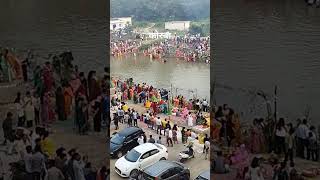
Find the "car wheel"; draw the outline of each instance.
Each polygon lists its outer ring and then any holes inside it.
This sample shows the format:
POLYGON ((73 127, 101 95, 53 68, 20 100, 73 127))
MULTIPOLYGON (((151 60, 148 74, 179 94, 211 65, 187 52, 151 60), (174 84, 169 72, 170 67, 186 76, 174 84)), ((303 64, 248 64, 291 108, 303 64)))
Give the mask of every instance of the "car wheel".
POLYGON ((167 159, 164 157, 163 156, 160 160, 160 161, 165 160, 167 159))
POLYGON ((135 178, 135 180, 138 176, 139 175, 138 170, 134 169, 135 170, 132 170, 130 174, 130 178, 135 178))
POLYGON ((121 158, 123 154, 120 150, 117 154, 117 157, 120 158, 121 158))

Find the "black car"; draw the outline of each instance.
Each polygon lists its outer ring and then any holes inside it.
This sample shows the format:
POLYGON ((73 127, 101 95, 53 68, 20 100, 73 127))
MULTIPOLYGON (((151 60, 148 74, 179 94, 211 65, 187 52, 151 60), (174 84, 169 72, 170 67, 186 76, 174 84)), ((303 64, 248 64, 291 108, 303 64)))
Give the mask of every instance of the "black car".
POLYGON ((210 180, 210 170, 209 169, 199 174, 195 179, 196 180, 210 180))
POLYGON ((113 136, 110 141, 110 154, 112 157, 116 157, 120 158, 121 157, 129 151, 135 147, 139 145, 137 141, 138 138, 144 133, 142 129, 137 127, 128 127, 113 135, 113 136))
POLYGON ((162 180, 189 180, 190 178, 190 170, 182 164, 178 162, 165 160, 161 160, 163 161, 159 161, 143 170, 142 174, 139 179, 144 180, 155 180, 153 179, 162 180))

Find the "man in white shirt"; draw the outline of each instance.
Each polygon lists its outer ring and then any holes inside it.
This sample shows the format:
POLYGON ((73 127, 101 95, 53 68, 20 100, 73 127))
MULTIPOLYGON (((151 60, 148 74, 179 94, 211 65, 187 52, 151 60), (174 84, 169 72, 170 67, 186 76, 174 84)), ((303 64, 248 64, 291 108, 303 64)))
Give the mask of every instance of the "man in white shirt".
POLYGON ((27 178, 25 179, 31 180, 32 178, 32 148, 31 146, 27 146, 26 148, 26 152, 24 156, 24 160, 23 158, 25 165, 25 169, 27 173, 27 178))
POLYGON ((305 159, 304 152, 307 147, 307 139, 309 130, 307 126, 307 121, 308 120, 304 119, 302 124, 299 125, 296 130, 297 144, 297 156, 305 159))
POLYGON ((124 113, 124 112, 120 107, 118 110, 118 114, 119 120, 122 124, 123 123, 124 113))
POLYGON ((160 118, 161 117, 157 117, 156 121, 157 131, 157 135, 159 130, 160 131, 160 135, 163 135, 161 134, 162 126, 162 122, 160 118))
POLYGON ((144 138, 142 134, 138 139, 137 141, 139 144, 140 145, 144 143, 144 138))
POLYGON ((84 169, 83 170, 84 166, 83 163, 81 161, 81 157, 77 152, 75 155, 75 160, 73 162, 73 167, 74 175, 76 180, 85 180, 84 169))
POLYGON ((35 130, 35 132, 32 132, 31 139, 31 143, 32 149, 34 149, 36 145, 36 139, 40 138, 40 134, 39 136, 41 129, 40 127, 36 127, 35 130))
POLYGON ((193 117, 190 111, 187 117, 187 122, 189 127, 192 127, 193 125, 193 117))
POLYGON ((41 178, 41 174, 45 169, 45 158, 43 154, 41 152, 41 147, 37 145, 34 150, 35 151, 32 157, 32 167, 33 179, 36 180, 40 180, 41 178))
POLYGON ((58 169, 55 165, 55 161, 53 160, 49 160, 49 167, 45 180, 65 180, 65 178, 63 174, 60 169, 58 169))
POLYGON ((138 126, 137 123, 137 113, 133 108, 132 112, 133 111, 132 113, 133 123, 134 126, 138 126))
POLYGON ((173 134, 171 128, 168 128, 167 131, 168 131, 167 140, 168 148, 170 145, 171 142, 171 147, 173 147, 173 141, 172 143, 173 134))
POLYGON ((202 107, 204 112, 207 112, 208 104, 208 102, 204 99, 202 103, 202 107))

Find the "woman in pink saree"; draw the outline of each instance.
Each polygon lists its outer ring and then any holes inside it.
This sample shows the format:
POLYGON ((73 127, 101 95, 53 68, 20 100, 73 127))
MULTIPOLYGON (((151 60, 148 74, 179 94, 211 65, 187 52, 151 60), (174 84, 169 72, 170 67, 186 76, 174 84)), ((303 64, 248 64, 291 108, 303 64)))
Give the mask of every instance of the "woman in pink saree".
POLYGON ((127 91, 124 91, 122 97, 123 101, 127 101, 128 99, 127 91))
POLYGON ((249 154, 246 149, 244 144, 240 145, 240 147, 237 147, 237 148, 233 155, 232 155, 230 159, 232 163, 232 165, 236 165, 236 164, 244 162, 248 160, 249 158, 249 154))
POLYGON ((43 101, 41 105, 42 124, 47 127, 52 123, 55 118, 54 108, 52 104, 53 104, 51 98, 52 98, 49 92, 47 92, 43 97, 43 101))
POLYGON ((251 140, 250 149, 252 153, 259 153, 261 150, 261 139, 260 135, 261 136, 258 125, 257 120, 258 119, 254 119, 252 128, 251 129, 251 140))
POLYGON ((81 80, 80 79, 75 76, 77 75, 72 75, 70 82, 71 83, 69 83, 72 88, 74 94, 76 94, 76 93, 80 87, 81 85, 81 80))
POLYGON ((46 62, 44 68, 43 67, 43 72, 42 76, 43 75, 45 90, 45 92, 48 92, 52 90, 54 83, 54 81, 52 69, 50 62, 46 62))
POLYGON ((184 119, 186 119, 189 112, 190 111, 186 108, 184 108, 181 115, 184 119))

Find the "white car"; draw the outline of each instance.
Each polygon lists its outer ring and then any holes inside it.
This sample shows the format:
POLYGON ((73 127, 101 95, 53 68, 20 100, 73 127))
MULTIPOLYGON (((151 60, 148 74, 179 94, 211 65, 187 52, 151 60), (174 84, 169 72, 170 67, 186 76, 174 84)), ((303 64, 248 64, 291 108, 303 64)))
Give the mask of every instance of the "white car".
POLYGON ((168 153, 167 148, 163 145, 155 143, 144 143, 134 148, 130 151, 124 156, 117 160, 115 164, 115 171, 122 177, 136 177, 141 170, 161 160, 165 160, 168 159, 168 153))

